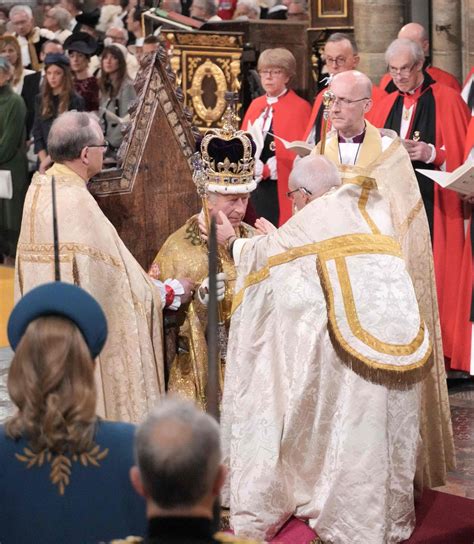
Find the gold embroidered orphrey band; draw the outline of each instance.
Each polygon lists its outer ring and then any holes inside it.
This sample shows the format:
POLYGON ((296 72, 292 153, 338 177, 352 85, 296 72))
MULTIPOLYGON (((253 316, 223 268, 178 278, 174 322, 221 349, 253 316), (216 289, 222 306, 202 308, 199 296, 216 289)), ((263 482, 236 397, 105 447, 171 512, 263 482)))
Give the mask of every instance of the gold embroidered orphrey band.
POLYGON ((397 387, 405 387, 422 379, 430 367, 432 348, 430 340, 424 350, 423 343, 425 339, 425 328, 421 320, 419 329, 412 341, 406 344, 392 344, 379 340, 363 329, 357 314, 345 258, 351 256, 373 254, 391 255, 402 258, 400 244, 389 236, 377 234, 358 234, 338 237, 321 242, 299 247, 269 258, 267 266, 247 276, 243 287, 234 297, 232 313, 236 311, 242 302, 246 289, 263 281, 269 277, 271 268, 302 257, 315 255, 318 274, 328 307, 328 327, 332 342, 342 361, 358 374, 372 382, 397 387), (364 344, 382 354, 394 357, 414 355, 415 361, 403 366, 378 362, 355 350, 344 338, 337 325, 334 304, 334 297, 326 264, 330 260, 334 259, 343 297, 345 310, 351 333, 364 344))
POLYGON ((273 256, 268 259, 268 265, 255 272, 248 275, 244 281, 244 285, 239 292, 235 294, 232 309, 233 314, 241 303, 246 289, 262 281, 268 277, 272 267, 287 263, 299 258, 314 255, 324 255, 325 260, 362 254, 376 253, 393 255, 402 257, 401 249, 399 243, 391 237, 386 235, 368 234, 355 234, 351 235, 345 235, 291 249, 283 253, 273 256))

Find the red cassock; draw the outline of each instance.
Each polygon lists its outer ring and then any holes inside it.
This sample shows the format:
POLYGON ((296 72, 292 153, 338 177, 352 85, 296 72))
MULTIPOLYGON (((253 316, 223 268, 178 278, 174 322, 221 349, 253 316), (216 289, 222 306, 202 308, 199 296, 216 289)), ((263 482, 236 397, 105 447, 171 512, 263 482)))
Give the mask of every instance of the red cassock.
MULTIPOLYGON (((433 247, 436 282, 444 351, 446 357, 452 359, 458 301, 463 296, 470 297, 470 293, 461 293, 459 282, 461 277, 464 242, 464 222, 462 201, 454 191, 444 190, 435 183, 434 188, 433 233, 433 247)), ((438 151, 444 145, 446 154, 446 171, 452 171, 464 162, 464 151, 463 147, 470 117, 470 113, 459 93, 444 85, 432 82, 424 91, 432 93, 434 101, 434 119, 428 119, 427 123, 434 122, 435 146, 438 151)), ((401 93, 394 92, 384 97, 367 116, 368 120, 378 128, 391 128, 388 120, 393 117, 392 109, 401 93)), ((416 119, 416 109, 412 115, 416 119)))
MULTIPOLYGON (((323 111, 324 109, 322 101, 324 92, 328 89, 325 87, 317 94, 312 107, 311 116, 304 135, 304 140, 307 140, 318 118, 318 128, 315 134, 315 145, 319 142, 322 133, 323 117, 323 111)), ((372 90, 372 95, 371 97, 374 104, 385 95, 376 85, 373 85, 372 90)), ((329 120, 327 131, 329 132, 331 124, 329 120)))
MULTIPOLYGON (((457 79, 451 74, 439 68, 430 65, 424 69, 437 83, 441 83, 451 88, 460 93, 461 91, 461 87, 457 79)), ((385 88, 392 80, 392 78, 388 72, 382 78, 379 84, 380 89, 382 93, 386 93, 385 88)))
MULTIPOLYGON (((456 316, 456 324, 454 338, 452 355, 450 363, 450 367, 455 370, 459 370, 467 372, 471 371, 471 353, 472 347, 471 343, 474 299, 473 300, 474 280, 473 250, 472 245, 474 241, 473 230, 472 208, 468 204, 470 215, 469 223, 467 228, 462 261, 462 265, 461 276, 459 284, 459 291, 466 296, 459 297, 456 316)), ((471 118, 466 139, 465 154, 466 161, 474 145, 474 117, 471 118)))
MULTIPOLYGON (((302 140, 310 114, 310 105, 290 89, 285 95, 279 98, 277 102, 272 105, 273 110, 272 129, 274 134, 288 141, 302 140)), ((279 217, 280 226, 292 216, 292 205, 286 194, 288 190, 288 178, 291 171, 296 154, 287 150, 279 140, 275 138, 275 152, 277 164, 278 183, 279 217)), ((247 129, 249 121, 253 124, 267 107, 266 95, 253 100, 246 113, 242 123, 243 130, 247 129)))

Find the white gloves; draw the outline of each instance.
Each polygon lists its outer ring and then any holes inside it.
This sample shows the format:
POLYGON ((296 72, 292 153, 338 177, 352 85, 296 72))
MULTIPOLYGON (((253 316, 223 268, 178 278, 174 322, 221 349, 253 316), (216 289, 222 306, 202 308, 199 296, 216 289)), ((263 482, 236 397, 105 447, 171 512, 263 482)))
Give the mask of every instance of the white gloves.
MULTIPOLYGON (((203 305, 207 307, 209 302, 209 277, 206 277, 200 286, 197 291, 197 295, 199 300, 203 305)), ((225 272, 221 272, 216 275, 217 289, 217 299, 219 302, 223 300, 225 295, 225 286, 226 276, 225 272)))

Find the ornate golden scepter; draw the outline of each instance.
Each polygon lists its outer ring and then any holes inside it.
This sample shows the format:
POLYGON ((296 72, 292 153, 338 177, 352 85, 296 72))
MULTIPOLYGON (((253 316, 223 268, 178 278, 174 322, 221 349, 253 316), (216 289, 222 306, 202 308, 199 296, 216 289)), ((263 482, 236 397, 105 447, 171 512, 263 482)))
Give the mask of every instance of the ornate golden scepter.
POLYGON ((324 107, 323 116, 323 124, 321 137, 320 148, 320 154, 323 155, 325 151, 328 121, 329 117, 329 112, 330 108, 336 97, 332 91, 328 89, 323 94, 323 103, 324 107))

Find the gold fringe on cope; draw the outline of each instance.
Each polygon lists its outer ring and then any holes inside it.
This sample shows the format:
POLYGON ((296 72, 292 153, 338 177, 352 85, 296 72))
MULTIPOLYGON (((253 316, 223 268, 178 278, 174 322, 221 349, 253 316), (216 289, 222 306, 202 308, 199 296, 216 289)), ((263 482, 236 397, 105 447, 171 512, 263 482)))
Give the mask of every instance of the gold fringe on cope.
POLYGON ((414 365, 397 368, 393 367, 381 368, 380 364, 370 359, 355 351, 343 338, 337 327, 335 320, 331 317, 332 309, 332 299, 330 291, 323 268, 323 263, 318 256, 316 264, 318 274, 323 292, 326 300, 328 316, 328 331, 333 346, 341 361, 358 375, 367 381, 394 389, 406 389, 423 379, 429 372, 433 363, 431 343, 428 350, 421 360, 414 365))

